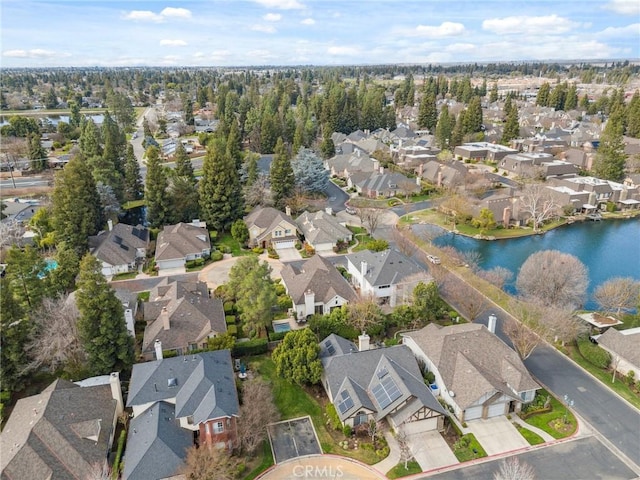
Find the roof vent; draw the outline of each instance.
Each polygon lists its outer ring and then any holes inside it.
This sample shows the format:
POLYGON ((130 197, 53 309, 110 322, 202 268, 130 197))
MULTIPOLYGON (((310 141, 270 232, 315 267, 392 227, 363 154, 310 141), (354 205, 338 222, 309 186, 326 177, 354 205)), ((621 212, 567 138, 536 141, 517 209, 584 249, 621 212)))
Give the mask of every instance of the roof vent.
POLYGON ((177 378, 173 377, 174 378, 169 378, 167 382, 169 388, 174 388, 178 386, 178 383, 177 378))

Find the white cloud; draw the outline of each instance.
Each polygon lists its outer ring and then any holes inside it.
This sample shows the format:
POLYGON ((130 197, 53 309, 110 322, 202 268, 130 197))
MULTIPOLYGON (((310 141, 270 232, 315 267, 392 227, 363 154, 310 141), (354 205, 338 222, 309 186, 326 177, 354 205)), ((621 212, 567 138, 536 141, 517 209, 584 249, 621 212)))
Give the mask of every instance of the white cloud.
POLYGON ((434 38, 438 38, 462 35, 465 31, 464 25, 460 23, 450 22, 444 22, 438 26, 418 25, 415 29, 415 35, 434 38))
POLYGON ((163 46, 171 46, 178 47, 187 46, 188 44, 186 41, 178 39, 164 39, 160 41, 160 45, 163 46))
POLYGON ((282 19, 282 15, 281 14, 269 13, 265 15, 264 14, 263 19, 266 21, 276 22, 281 20, 282 19))
POLYGON ((445 51, 455 53, 461 53, 466 54, 474 52, 476 50, 476 46, 474 44, 464 43, 456 43, 445 46, 445 51))
POLYGON ((640 31, 640 23, 636 23, 623 27, 609 27, 596 34, 597 37, 603 38, 638 38, 640 31))
POLYGON ((205 56, 206 55, 202 52, 197 52, 193 54, 193 57, 196 58, 204 58, 205 56))
POLYGON ((3 52, 3 57, 20 58, 45 58, 68 57, 72 55, 65 53, 60 53, 53 51, 42 49, 32 49, 28 50, 16 49, 14 50, 7 50, 3 52))
POLYGON ((265 7, 270 8, 285 10, 297 9, 301 9, 305 8, 303 4, 296 0, 253 0, 257 3, 265 7))
POLYGON ((346 46, 333 46, 328 48, 327 52, 329 55, 340 56, 356 56, 360 54, 360 50, 358 47, 346 46))
POLYGON ((314 19, 312 18, 304 18, 300 23, 304 25, 313 25, 316 23, 314 19))
POLYGON ((261 59, 262 60, 270 60, 276 58, 276 56, 268 50, 264 49, 255 49, 257 50, 252 50, 247 52, 246 54, 248 57, 261 59))
POLYGON ((637 0, 611 0, 608 4, 603 7, 616 13, 624 15, 629 15, 640 16, 640 2, 637 0))
POLYGON ((190 19, 192 15, 191 11, 187 9, 181 8, 165 7, 159 14, 146 10, 134 10, 129 12, 125 12, 122 16, 122 19, 136 21, 161 23, 171 18, 184 19, 190 19))
POLYGON ((211 53, 211 58, 215 60, 222 60, 227 58, 231 56, 231 52, 227 50, 216 50, 211 53))
POLYGON ((552 15, 532 17, 528 16, 513 16, 509 17, 488 19, 483 21, 482 28, 493 33, 500 34, 544 35, 565 33, 579 27, 581 24, 553 14, 552 15))
POLYGON ((167 18, 176 18, 189 19, 193 16, 190 10, 184 8, 180 8, 166 7, 160 13, 161 16, 167 18))
POLYGON ((258 24, 251 26, 251 30, 266 33, 272 34, 276 32, 276 28, 274 26, 270 25, 265 25, 258 24))

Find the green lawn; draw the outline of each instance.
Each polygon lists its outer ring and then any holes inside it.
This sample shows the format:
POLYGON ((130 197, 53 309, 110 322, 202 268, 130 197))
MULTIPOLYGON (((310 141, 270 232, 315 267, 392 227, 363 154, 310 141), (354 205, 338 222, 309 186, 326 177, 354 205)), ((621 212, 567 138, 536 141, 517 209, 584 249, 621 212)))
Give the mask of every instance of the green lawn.
POLYGON ((619 378, 616 378, 614 382, 612 382, 613 375, 611 371, 597 367, 585 359, 574 346, 568 346, 567 348, 570 358, 575 362, 601 381, 604 385, 613 390, 637 408, 640 409, 640 396, 632 391, 626 383, 619 378))
POLYGON ((401 462, 388 472, 387 472, 386 476, 390 479, 395 479, 410 475, 411 475, 423 472, 420 466, 416 461, 412 460, 407 463, 407 468, 405 469, 404 462, 401 462))
POLYGON ((274 464, 271 448, 269 443, 266 439, 263 444, 262 448, 259 452, 260 461, 255 468, 252 469, 244 478, 244 480, 252 480, 256 478, 256 477, 274 464))
POLYGON ((561 439, 572 435, 577 430, 577 422, 573 414, 559 401, 542 388, 537 394, 543 397, 549 395, 552 411, 533 415, 523 420, 529 424, 535 426, 548 433, 556 439, 561 439))
POLYGON ((138 200, 126 202, 122 205, 122 210, 127 210, 135 208, 142 206, 146 204, 146 200, 145 199, 141 199, 139 200, 138 200))
POLYGON ((128 273, 123 273, 113 276, 112 281, 116 281, 132 279, 136 277, 138 272, 126 272, 128 273))
POLYGON ((521 435, 527 440, 530 445, 536 445, 540 444, 545 443, 544 439, 537 434, 514 422, 514 425, 521 435))
POLYGON ((238 256, 242 256, 251 254, 253 253, 249 250, 242 249, 238 241, 233 238, 230 233, 224 233, 221 237, 214 240, 215 245, 219 247, 227 247, 231 252, 234 257, 238 256))
POLYGON ((459 461, 463 462, 488 456, 486 452, 471 432, 462 436, 454 448, 454 454, 459 461))
POLYGON ((327 429, 323 408, 317 400, 301 387, 293 384, 277 376, 275 370, 275 365, 270 357, 261 356, 252 358, 249 362, 249 368, 256 370, 267 380, 272 384, 275 404, 281 415, 281 419, 287 419, 305 416, 311 416, 323 453, 331 453, 350 457, 367 464, 372 464, 384 459, 378 457, 372 449, 361 448, 357 450, 343 449, 338 445, 338 441, 344 440, 344 436, 340 433, 336 435, 341 438, 335 440, 332 435, 327 429))

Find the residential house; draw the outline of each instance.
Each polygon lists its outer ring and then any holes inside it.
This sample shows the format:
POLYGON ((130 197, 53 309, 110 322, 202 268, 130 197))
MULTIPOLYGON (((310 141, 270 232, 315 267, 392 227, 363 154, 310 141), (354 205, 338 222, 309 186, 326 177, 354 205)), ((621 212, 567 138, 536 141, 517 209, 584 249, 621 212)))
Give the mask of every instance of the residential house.
POLYGON ((295 222, 305 241, 308 244, 314 249, 317 254, 321 254, 333 251, 339 243, 349 243, 352 239, 352 232, 341 222, 334 216, 324 211, 320 211, 312 213, 306 211, 297 218, 295 222))
POLYGON ((181 223, 165 226, 158 236, 156 243, 155 261, 157 266, 160 271, 179 268, 185 266, 187 261, 194 260, 200 258, 208 258, 211 252, 211 242, 209 237, 209 233, 204 223, 194 219, 192 223, 181 223))
POLYGON ((640 189, 637 187, 630 187, 620 183, 587 176, 577 176, 575 177, 550 179, 553 186, 566 187, 577 192, 588 192, 588 201, 582 206, 586 210, 601 210, 605 209, 608 203, 614 203, 616 207, 622 210, 640 208, 640 189))
POLYGON ((297 240, 298 229, 295 222, 291 217, 290 207, 286 207, 286 214, 272 207, 258 207, 247 216, 244 220, 249 232, 249 245, 253 247, 258 246, 265 248, 272 247, 276 249, 290 248, 294 248, 297 240))
POLYGON ((124 480, 148 480, 165 479, 176 474, 186 455, 186 449, 193 444, 208 444, 218 448, 231 450, 237 446, 237 421, 239 406, 230 350, 221 350, 163 359, 160 351, 159 360, 133 365, 127 405, 133 409, 133 416, 128 433, 127 451, 124 456, 124 480))
POLYGON ((1 211, 4 216, 1 221, 4 224, 26 225, 33 216, 42 206, 38 200, 22 199, 15 198, 4 200, 2 202, 5 208, 1 211))
POLYGON ((207 347, 208 338, 213 338, 226 332, 225 316, 222 301, 217 298, 210 298, 206 283, 200 282, 169 281, 166 278, 151 290, 149 301, 143 304, 143 313, 146 324, 142 345, 142 355, 148 360, 153 359, 156 352, 155 347, 156 342, 161 342, 164 350, 174 351, 180 356, 193 350, 207 347))
POLYGON ((5 480, 21 479, 40 480, 66 480, 70 478, 85 479, 92 478, 96 469, 99 473, 107 470, 117 419, 123 411, 123 402, 118 373, 112 373, 104 383, 84 387, 62 379, 56 380, 40 393, 18 400, 0 435, 0 479, 5 480))
POLYGON ((583 148, 568 148, 563 150, 560 154, 560 158, 575 165, 582 170, 591 170, 595 159, 595 152, 591 143, 587 143, 583 148))
POLYGON ((371 420, 378 421, 387 420, 392 429, 409 434, 431 431, 442 430, 444 421, 445 411, 424 381, 416 359, 406 346, 398 346, 369 350, 369 337, 363 333, 359 339, 359 346, 339 336, 332 334, 321 341, 319 356, 323 365, 322 384, 342 423, 356 428, 367 425, 371 420))
POLYGON ((359 290, 362 296, 371 296, 379 302, 384 304, 388 303, 392 307, 410 301, 414 286, 421 281, 426 283, 431 279, 423 268, 409 258, 392 248, 381 252, 373 252, 366 250, 346 255, 347 265, 347 270, 351 277, 352 284, 359 290))
POLYGON ((144 262, 149 244, 149 230, 141 225, 135 226, 119 223, 115 225, 109 220, 109 229, 89 238, 92 255, 101 262, 102 274, 107 277, 119 274, 137 271, 138 265, 144 262))
POLYGON ((329 170, 331 176, 335 176, 347 179, 352 174, 356 172, 362 172, 371 173, 379 169, 379 162, 376 160, 371 158, 359 149, 355 149, 353 153, 347 154, 338 154, 324 162, 325 169, 329 170))
POLYGON ((550 177, 571 176, 576 176, 579 172, 578 167, 572 163, 555 159, 551 154, 545 153, 519 153, 505 156, 499 163, 499 167, 517 175, 532 178, 536 178, 545 179, 550 177))
POLYGON ((355 300, 357 296, 352 287, 331 262, 317 254, 300 265, 289 263, 285 264, 281 272, 282 280, 288 295, 291 297, 297 320, 303 321, 313 314, 318 314, 322 315, 330 313, 332 310, 355 300))
POLYGON ((463 163, 459 161, 453 161, 445 163, 441 163, 435 160, 431 160, 422 165, 417 168, 417 175, 432 184, 438 187, 453 189, 463 186, 468 173, 467 169, 463 163))
POLYGON ((403 345, 408 346, 417 358, 426 365, 427 369, 435 375, 435 383, 439 389, 441 398, 452 407, 457 418, 462 422, 483 418, 483 419, 506 415, 520 410, 522 405, 532 401, 539 386, 532 378, 517 353, 510 348, 491 331, 481 324, 462 324, 445 327, 435 324, 430 324, 418 331, 403 334, 403 345))
POLYGON ((605 350, 610 353, 612 359, 611 365, 618 372, 625 375, 633 371, 636 379, 640 376, 640 327, 624 330, 617 330, 614 328, 610 328, 596 338, 598 345, 605 350))
POLYGON ((407 177, 403 173, 386 171, 382 166, 379 171, 371 173, 366 179, 355 184, 356 190, 362 195, 371 198, 387 198, 397 196, 408 196, 420 192, 421 187, 416 181, 407 177))
POLYGON ((124 289, 114 288, 114 293, 123 306, 125 322, 129 333, 132 337, 135 337, 135 321, 138 310, 138 300, 137 293, 124 289))
POLYGON ((498 162, 503 159, 506 155, 518 153, 517 150, 498 144, 483 142, 477 142, 473 143, 466 143, 460 146, 455 147, 454 152, 454 156, 458 159, 476 161, 487 161, 498 162))

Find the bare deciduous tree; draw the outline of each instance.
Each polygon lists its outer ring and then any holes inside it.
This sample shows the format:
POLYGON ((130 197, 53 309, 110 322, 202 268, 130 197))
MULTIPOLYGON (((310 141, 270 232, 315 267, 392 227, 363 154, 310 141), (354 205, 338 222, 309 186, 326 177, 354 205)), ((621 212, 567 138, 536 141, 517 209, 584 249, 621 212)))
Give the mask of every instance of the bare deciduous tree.
POLYGON ((493 476, 494 480, 535 480, 535 471, 531 466, 523 462, 521 463, 517 457, 513 456, 505 459, 501 461, 499 470, 493 476))
POLYGON ((475 272, 479 269, 479 265, 482 260, 482 254, 475 250, 468 250, 470 251, 465 251, 462 255, 465 263, 471 270, 475 272))
POLYGON ((558 211, 559 207, 551 196, 549 191, 544 185, 538 184, 531 184, 526 186, 520 199, 520 208, 523 213, 528 213, 533 224, 534 232, 538 232, 540 227, 543 223, 556 215, 558 211))
POLYGON ((469 286, 465 283, 461 283, 446 289, 447 296, 451 299, 451 303, 471 322, 475 321, 482 312, 486 309, 487 305, 484 297, 473 288, 469 286))
POLYGON ((382 214, 385 210, 374 208, 365 208, 360 210, 361 220, 363 224, 367 225, 370 235, 373 235, 379 224, 380 219, 382 214))
POLYGON ((259 175, 255 182, 250 186, 245 189, 245 201, 249 206, 268 205, 270 201, 270 197, 267 186, 268 178, 266 175, 259 175))
POLYGON ((368 327, 381 321, 383 317, 382 311, 375 300, 372 296, 367 296, 359 295, 356 301, 350 302, 347 306, 348 318, 349 322, 354 328, 360 332, 366 331, 368 327))
POLYGON ((588 283, 588 271, 584 264, 575 256, 555 250, 543 250, 535 253, 528 257, 520 269, 515 283, 519 294, 527 300, 540 301, 547 305, 563 309, 575 309, 583 303, 588 283))
POLYGON ((628 277, 615 277, 598 286, 593 295, 595 300, 602 309, 606 312, 614 312, 619 314, 623 311, 632 310, 636 305, 640 292, 640 283, 632 278, 628 277))
POLYGON ((67 297, 61 296, 56 298, 44 298, 41 306, 32 316, 32 320, 35 326, 36 333, 34 338, 24 347, 32 359, 27 368, 32 369, 45 368, 52 372, 62 369, 73 371, 84 363, 86 359, 86 355, 79 337, 77 322, 80 314, 74 302, 68 301, 67 297))
POLYGON ((238 468, 240 462, 238 458, 230 455, 225 449, 218 449, 211 445, 204 444, 198 448, 195 446, 188 448, 184 466, 180 469, 179 473, 185 476, 186 480, 208 480, 212 479, 221 480, 234 480, 237 478, 238 468))
POLYGON ((489 270, 482 270, 478 272, 478 275, 500 289, 503 289, 505 284, 510 280, 513 275, 511 271, 506 268, 497 266, 489 270))
POLYGON ((511 341, 514 349, 523 361, 531 355, 541 342, 541 338, 528 326, 526 324, 516 320, 508 319, 503 326, 503 331, 511 341))
POLYGON ((375 450, 377 449, 376 442, 378 438, 381 434, 383 425, 382 422, 377 421, 371 418, 367 424, 367 434, 371 440, 375 450))
POLYGON ((408 257, 412 257, 416 250, 415 244, 402 232, 395 228, 392 231, 392 239, 399 251, 408 257))
POLYGON ((253 379, 243 383, 242 394, 242 404, 240 408, 238 423, 238 440, 241 447, 246 454, 252 456, 265 439, 267 434, 267 425, 272 422, 277 421, 279 417, 279 413, 273 401, 273 397, 270 385, 260 379, 253 379))
POLYGON ((471 208, 468 199, 460 195, 451 195, 439 205, 439 209, 445 214, 451 217, 453 225, 453 230, 457 231, 457 225, 461 218, 471 214, 471 208))
POLYGON ((400 431, 396 436, 396 440, 398 444, 400 452, 400 462, 403 462, 405 470, 408 469, 408 462, 414 457, 409 444, 408 437, 404 431, 400 431))

